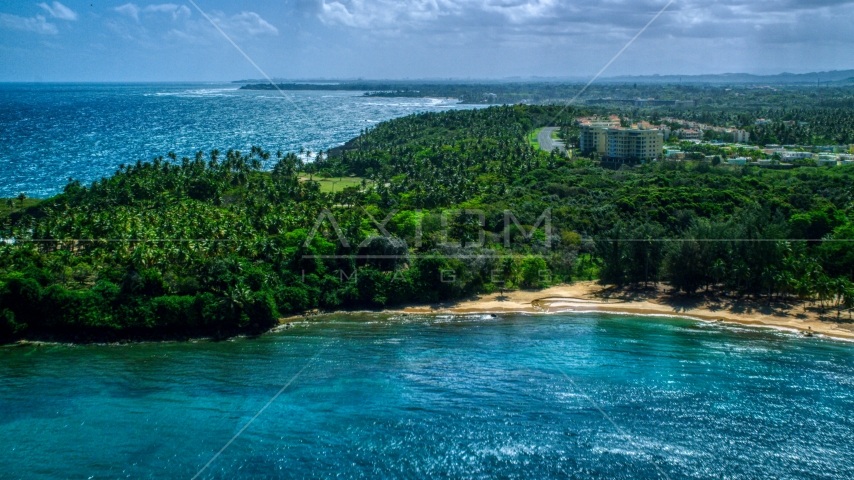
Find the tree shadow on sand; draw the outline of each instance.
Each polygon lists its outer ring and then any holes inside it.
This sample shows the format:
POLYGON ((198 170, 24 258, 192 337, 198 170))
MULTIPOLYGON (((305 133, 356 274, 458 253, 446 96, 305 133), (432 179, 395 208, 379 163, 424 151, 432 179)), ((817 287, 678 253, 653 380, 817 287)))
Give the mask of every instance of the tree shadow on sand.
POLYGON ((607 303, 642 302, 646 301, 670 307, 674 313, 687 313, 693 310, 704 309, 713 312, 723 312, 740 315, 756 314, 781 318, 789 318, 804 320, 817 316, 822 320, 840 323, 853 323, 846 314, 837 315, 835 310, 829 308, 821 309, 818 305, 812 304, 805 305, 802 300, 791 297, 769 299, 764 297, 754 298, 746 296, 732 296, 725 292, 711 290, 688 294, 674 290, 662 284, 656 286, 640 287, 627 287, 603 286, 589 295, 607 303))

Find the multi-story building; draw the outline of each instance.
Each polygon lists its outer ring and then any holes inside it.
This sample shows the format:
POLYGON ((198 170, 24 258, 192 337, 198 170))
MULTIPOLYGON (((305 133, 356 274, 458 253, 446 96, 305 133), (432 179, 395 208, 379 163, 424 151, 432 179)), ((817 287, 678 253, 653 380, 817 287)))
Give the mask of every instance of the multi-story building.
POLYGON ((733 135, 733 142, 738 143, 745 143, 749 141, 749 132, 739 129, 732 129, 728 131, 733 135))
POLYGON ((702 140, 703 136, 702 130, 692 128, 690 129, 681 129, 677 130, 676 134, 678 138, 686 140, 702 140))
POLYGON ((606 137, 608 128, 616 127, 620 127, 620 118, 614 114, 606 118, 596 116, 577 118, 576 122, 580 129, 580 137, 579 146, 583 154, 588 155, 592 153, 596 153, 603 157, 606 153, 607 143, 606 137))
POLYGON ((645 161, 660 158, 662 152, 664 139, 662 133, 657 129, 619 128, 611 128, 607 130, 607 149, 605 157, 610 159, 619 160, 633 159, 645 161))
MULTIPOLYGON (((671 117, 667 117, 662 120, 670 124, 677 124, 683 127, 674 133, 680 138, 696 140, 701 139, 703 132, 711 130, 720 133, 724 133, 730 135, 733 143, 745 143, 749 141, 749 132, 738 128, 717 126, 671 117), (699 130, 699 136, 693 132, 699 130)), ((664 137, 669 139, 669 134, 664 137)))
POLYGON ((580 147, 582 154, 587 155, 594 153, 601 155, 605 155, 607 150, 607 133, 609 126, 604 126, 588 124, 582 124, 580 128, 580 147))
MULTIPOLYGON (((582 125, 580 129, 580 147, 584 155, 596 153, 605 158, 613 160, 624 160, 628 159, 645 160, 652 160, 660 157, 663 148, 664 138, 660 130, 653 128, 624 128, 617 126, 606 127, 595 125, 582 125)), ((640 127, 648 127, 650 126, 641 124, 640 127)))

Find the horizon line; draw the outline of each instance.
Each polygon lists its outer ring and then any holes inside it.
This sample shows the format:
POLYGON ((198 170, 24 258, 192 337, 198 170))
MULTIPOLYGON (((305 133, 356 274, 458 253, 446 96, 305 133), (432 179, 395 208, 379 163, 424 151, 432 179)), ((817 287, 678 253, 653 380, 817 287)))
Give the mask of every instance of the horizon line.
MULTIPOLYGON (((272 77, 273 80, 281 82, 393 82, 409 83, 422 82, 438 83, 445 82, 484 82, 503 83, 544 81, 549 82, 585 82, 588 77, 581 75, 507 75, 503 76, 476 76, 394 77, 368 77, 358 76, 289 78, 285 77, 272 77)), ((816 71, 795 72, 785 71, 777 73, 725 72, 711 73, 661 73, 639 74, 621 74, 601 77, 599 81, 631 79, 651 79, 668 78, 695 79, 703 77, 724 77, 720 80, 728 80, 739 83, 736 79, 725 78, 739 76, 758 79, 790 76, 795 77, 848 74, 854 75, 854 66, 853 68, 816 71)), ((148 84, 213 83, 242 83, 261 82, 263 79, 244 78, 242 79, 180 79, 144 80, 122 79, 100 80, 0 80, 0 84, 29 84, 52 83, 81 84, 148 84)), ((813 83, 811 78, 803 83, 813 83)))

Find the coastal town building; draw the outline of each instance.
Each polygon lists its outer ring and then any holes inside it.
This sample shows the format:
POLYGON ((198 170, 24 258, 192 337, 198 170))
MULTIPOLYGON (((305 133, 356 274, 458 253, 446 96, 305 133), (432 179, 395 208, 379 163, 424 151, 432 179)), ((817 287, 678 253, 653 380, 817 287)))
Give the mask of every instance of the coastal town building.
POLYGON ((608 117, 601 117, 597 116, 576 118, 576 124, 580 127, 584 126, 603 127, 607 128, 614 127, 619 127, 621 123, 620 117, 616 115, 612 115, 608 117))
POLYGON ((582 154, 587 155, 594 153, 601 155, 605 155, 607 147, 607 131, 610 126, 588 125, 582 125, 580 128, 579 141, 582 154))
POLYGON ((696 100, 666 100, 647 98, 648 99, 630 98, 601 97, 603 98, 590 98, 584 100, 586 104, 591 105, 614 104, 618 104, 631 105, 639 107, 672 106, 682 106, 691 107, 696 106, 696 100))
POLYGON ((685 158, 685 153, 679 149, 665 148, 664 153, 665 158, 669 160, 681 160, 685 158))
POLYGON ((733 142, 738 143, 745 143, 749 141, 749 132, 739 129, 728 129, 728 133, 731 133, 733 137, 733 142))
POLYGON ((701 130, 690 128, 692 129, 680 129, 676 131, 676 136, 681 139, 686 140, 702 140, 703 136, 703 132, 701 130))
POLYGON ((607 128, 620 127, 621 123, 620 117, 616 115, 612 115, 608 117, 601 117, 597 116, 576 118, 576 123, 579 127, 580 131, 579 147, 584 154, 596 153, 603 157, 606 153, 607 147, 607 128))
POLYGON ((635 159, 644 161, 658 159, 661 155, 664 137, 658 129, 628 128, 622 128, 616 127, 608 129, 607 134, 607 148, 606 157, 612 159, 617 159, 621 160, 630 159, 635 159))
POLYGON ((816 163, 821 166, 834 166, 838 165, 839 161, 839 156, 837 155, 826 153, 821 153, 816 160, 816 163))
MULTIPOLYGON (((713 131, 719 133, 722 137, 735 143, 745 143, 749 141, 750 137, 749 132, 736 128, 715 126, 693 121, 670 117, 663 118, 664 124, 676 124, 683 127, 675 132, 676 136, 681 139, 692 140, 702 139, 705 131, 713 131), (686 134, 688 136, 680 136, 680 132, 691 132, 686 134), (699 136, 693 132, 699 131, 699 136)), ((668 133, 664 138, 670 138, 668 133)))
POLYGON ((584 155, 596 153, 605 158, 613 160, 623 160, 632 159, 644 161, 660 158, 664 141, 662 132, 646 121, 628 128, 621 127, 612 123, 608 127, 604 121, 597 122, 589 121, 580 124, 580 147, 584 155))
POLYGON ((789 151, 785 151, 781 153, 781 160, 789 162, 790 161, 806 159, 813 159, 814 154, 810 152, 789 151))

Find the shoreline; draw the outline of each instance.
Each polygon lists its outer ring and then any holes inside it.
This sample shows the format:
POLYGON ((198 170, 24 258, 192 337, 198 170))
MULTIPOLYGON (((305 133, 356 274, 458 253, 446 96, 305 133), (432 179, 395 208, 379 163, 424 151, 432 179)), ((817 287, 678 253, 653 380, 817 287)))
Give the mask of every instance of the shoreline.
POLYGON ((6 347, 28 345, 111 345, 120 346, 144 343, 223 341, 241 337, 255 337, 287 329, 316 317, 361 313, 376 314, 466 315, 489 314, 534 314, 587 313, 684 318, 693 320, 782 330, 803 335, 808 333, 854 343, 854 321, 842 315, 837 322, 834 311, 821 314, 815 306, 804 309, 802 304, 760 301, 716 295, 674 295, 667 292, 663 285, 645 290, 618 289, 600 286, 596 281, 583 281, 537 290, 516 290, 503 293, 482 294, 472 298, 426 305, 420 304, 380 309, 322 311, 314 310, 278 319, 278 323, 265 331, 193 335, 189 332, 150 338, 129 338, 118 340, 87 339, 82 341, 66 341, 60 338, 25 338, 1 346, 6 347))
MULTIPOLYGON (((383 309, 380 313, 431 314, 490 314, 513 313, 545 314, 554 313, 582 313, 589 312, 633 315, 678 317, 706 321, 769 328, 807 334, 821 335, 841 340, 854 341, 854 322, 845 315, 836 320, 835 312, 829 311, 822 315, 815 307, 804 309, 802 304, 760 301, 737 298, 704 295, 688 296, 668 294, 661 285, 657 289, 639 290, 613 289, 604 287, 593 281, 586 281, 552 287, 537 291, 517 291, 480 295, 475 298, 433 305, 412 305, 400 308, 383 309)), ((287 320, 306 317, 300 316, 282 320, 287 320)))

